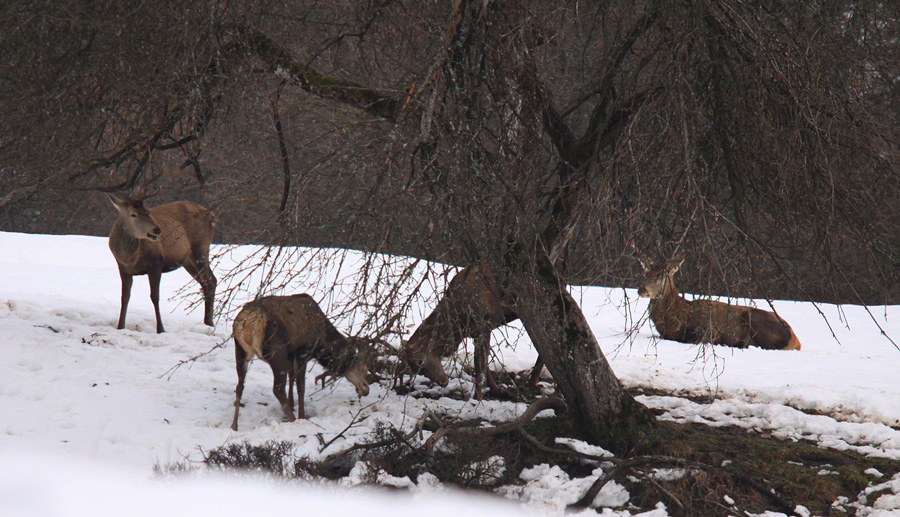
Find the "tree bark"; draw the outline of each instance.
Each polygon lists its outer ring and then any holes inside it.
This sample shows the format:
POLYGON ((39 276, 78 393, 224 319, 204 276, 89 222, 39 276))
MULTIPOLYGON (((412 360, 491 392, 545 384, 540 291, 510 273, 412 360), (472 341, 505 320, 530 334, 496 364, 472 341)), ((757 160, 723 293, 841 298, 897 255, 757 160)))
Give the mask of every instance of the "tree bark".
POLYGON ((655 420, 650 411, 627 394, 603 354, 582 311, 544 252, 529 253, 515 250, 511 252, 505 296, 515 302, 516 311, 533 343, 553 377, 560 393, 567 402, 570 413, 583 429, 605 446, 618 453, 629 451, 641 440, 644 430, 654 424, 655 420))

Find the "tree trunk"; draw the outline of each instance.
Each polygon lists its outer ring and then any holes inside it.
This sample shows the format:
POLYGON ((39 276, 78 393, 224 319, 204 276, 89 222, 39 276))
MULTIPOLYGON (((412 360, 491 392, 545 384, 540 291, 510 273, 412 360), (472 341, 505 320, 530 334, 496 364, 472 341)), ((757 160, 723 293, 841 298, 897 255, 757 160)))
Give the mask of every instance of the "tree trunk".
POLYGON ((557 384, 557 389, 566 401, 570 412, 580 426, 600 443, 616 452, 624 452, 633 448, 642 438, 644 429, 653 425, 655 420, 650 411, 627 394, 603 354, 578 304, 566 288, 545 253, 531 254, 522 253, 513 257, 505 295, 516 302, 516 311, 531 339, 557 384))

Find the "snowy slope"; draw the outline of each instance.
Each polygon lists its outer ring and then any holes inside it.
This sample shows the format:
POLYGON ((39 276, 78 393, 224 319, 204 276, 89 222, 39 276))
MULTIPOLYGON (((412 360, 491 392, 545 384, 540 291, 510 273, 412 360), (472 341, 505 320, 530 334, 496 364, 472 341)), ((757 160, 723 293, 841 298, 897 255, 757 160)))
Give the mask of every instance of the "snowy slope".
MULTIPOLYGON (((427 408, 494 421, 514 418, 525 406, 491 401, 423 400, 398 396, 378 384, 360 401, 349 383, 339 382, 323 390, 312 386, 318 367, 308 377, 307 420, 285 424, 271 390, 271 372, 262 362, 251 364, 238 433, 230 430, 235 375, 229 316, 220 317, 214 330, 203 325, 201 312, 188 307, 199 299, 198 289, 183 270, 163 275, 162 313, 168 333, 157 335, 145 276, 135 279, 126 330, 116 331, 120 283, 114 261, 103 238, 0 233, 0 338, 4 354, 0 367, 0 515, 93 515, 195 513, 200 501, 215 501, 216 514, 245 515, 245 510, 299 504, 313 515, 332 513, 336 505, 379 515, 402 511, 446 516, 485 507, 485 498, 456 495, 421 479, 412 497, 354 492, 352 498, 336 497, 335 487, 273 486, 271 481, 240 479, 241 490, 233 490, 235 480, 210 476, 179 483, 150 480, 153 465, 200 458, 200 450, 238 441, 292 440, 300 453, 319 458, 352 445, 382 421, 409 428, 427 408), (356 423, 324 451, 319 444, 342 433, 355 418, 356 423), (154 501, 140 506, 142 513, 133 511, 136 501, 154 501)), ((878 328, 900 339, 900 307, 871 307, 874 320, 864 309, 779 301, 774 306, 791 324, 804 346, 800 353, 701 347, 655 340, 645 314, 647 302, 628 289, 578 288, 574 290, 613 368, 626 385, 652 387, 694 395, 716 395, 716 402, 701 405, 678 397, 641 396, 642 403, 667 410, 663 418, 762 429, 787 438, 809 438, 827 446, 900 459, 900 407, 900 389, 894 373, 900 369, 900 353, 878 328)), ((570 480, 549 468, 534 470, 519 496, 524 504, 498 503, 493 515, 528 513, 559 515, 593 480, 570 480)), ((530 367, 536 355, 523 334, 513 329, 500 333, 518 342, 497 351, 508 369, 530 367)), ((223 277, 251 248, 236 248, 213 263, 223 289, 235 284, 223 277)), ((351 255, 342 265, 334 264, 317 282, 321 287, 345 276, 356 260, 351 255)), ((595 503, 618 505, 629 496, 621 486, 611 482, 595 503)), ((326 313, 342 300, 311 285, 302 288, 320 301, 326 313)), ((230 314, 250 297, 250 280, 230 303, 230 314)), ((424 304, 412 310, 412 325, 429 309, 424 304)), ((470 388, 467 380, 454 380, 447 389, 470 388)), ((345 318, 335 323, 345 332, 354 320, 345 318)), ((889 512, 892 499, 882 497, 880 505, 889 512)), ((666 515, 662 506, 653 515, 666 515)))

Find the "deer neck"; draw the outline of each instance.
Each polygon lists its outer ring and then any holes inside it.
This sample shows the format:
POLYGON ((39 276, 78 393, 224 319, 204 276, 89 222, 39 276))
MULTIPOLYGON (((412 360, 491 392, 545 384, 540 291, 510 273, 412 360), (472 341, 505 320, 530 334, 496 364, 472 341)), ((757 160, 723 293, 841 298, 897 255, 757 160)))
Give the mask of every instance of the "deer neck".
POLYGON ((683 315, 686 309, 687 301, 681 297, 671 275, 669 275, 660 295, 650 301, 650 308, 651 316, 655 320, 662 318, 675 318, 679 321, 684 321, 683 315))
POLYGON ((141 240, 136 238, 131 235, 120 225, 116 225, 110 237, 110 248, 116 258, 120 263, 128 265, 136 263, 141 256, 140 250, 142 245, 141 240))
POLYGON ((355 351, 348 348, 344 349, 337 347, 327 345, 319 350, 316 359, 319 363, 327 369, 341 375, 351 367, 355 358, 355 351))
POLYGON ((350 368, 356 356, 357 351, 350 341, 334 329, 334 332, 328 332, 324 342, 320 341, 320 345, 315 349, 312 355, 316 358, 316 360, 326 368, 335 372, 341 374, 350 368))

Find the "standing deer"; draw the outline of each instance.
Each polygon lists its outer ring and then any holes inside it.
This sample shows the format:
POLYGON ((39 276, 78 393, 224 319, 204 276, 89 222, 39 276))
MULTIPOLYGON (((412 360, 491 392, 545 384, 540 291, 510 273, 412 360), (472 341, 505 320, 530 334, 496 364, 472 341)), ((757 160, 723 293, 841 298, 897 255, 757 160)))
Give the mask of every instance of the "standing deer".
POLYGON ((122 283, 121 308, 117 328, 122 330, 125 326, 126 316, 134 276, 148 274, 151 300, 154 307, 158 333, 164 332, 159 306, 159 286, 161 274, 184 267, 201 286, 205 303, 204 324, 213 326, 214 295, 217 282, 209 266, 209 248, 217 218, 212 211, 189 201, 178 201, 149 208, 144 208, 143 201, 148 197, 141 194, 131 197, 116 193, 108 193, 109 198, 119 213, 109 236, 109 247, 117 261, 122 283))
MULTIPOLYGON (((495 393, 500 390, 487 366, 487 357, 489 352, 490 334, 493 329, 518 319, 516 313, 502 304, 496 293, 494 278, 486 264, 462 269, 450 282, 442 298, 432 313, 423 321, 403 347, 402 353, 405 363, 415 370, 420 370, 435 383, 445 387, 450 381, 442 366, 441 359, 453 355, 457 350, 461 341, 466 338, 473 338, 475 342, 475 379, 476 397, 481 398, 482 394, 481 377, 484 373, 491 391, 495 393)), ((539 358, 529 383, 536 385, 543 363, 539 358)))
POLYGON ((293 406, 293 391, 295 383, 298 397, 298 418, 305 418, 304 404, 306 367, 309 359, 313 358, 330 371, 343 376, 355 386, 358 396, 362 397, 370 393, 367 378, 370 355, 368 342, 360 338, 344 337, 331 323, 314 300, 307 293, 290 296, 267 296, 247 303, 236 317, 233 326, 233 332, 238 380, 232 429, 237 431, 239 411, 248 362, 257 356, 270 365, 274 376, 273 392, 289 421, 294 421, 293 406), (285 394, 285 376, 288 380, 288 395, 285 394))
POLYGON ((764 349, 785 350, 801 350, 801 344, 791 327, 775 313, 755 308, 702 299, 690 301, 682 298, 672 278, 685 258, 681 258, 667 268, 640 261, 646 273, 638 291, 639 296, 650 299, 650 318, 662 338, 687 343, 705 343, 718 344, 741 348, 756 346, 764 349))

